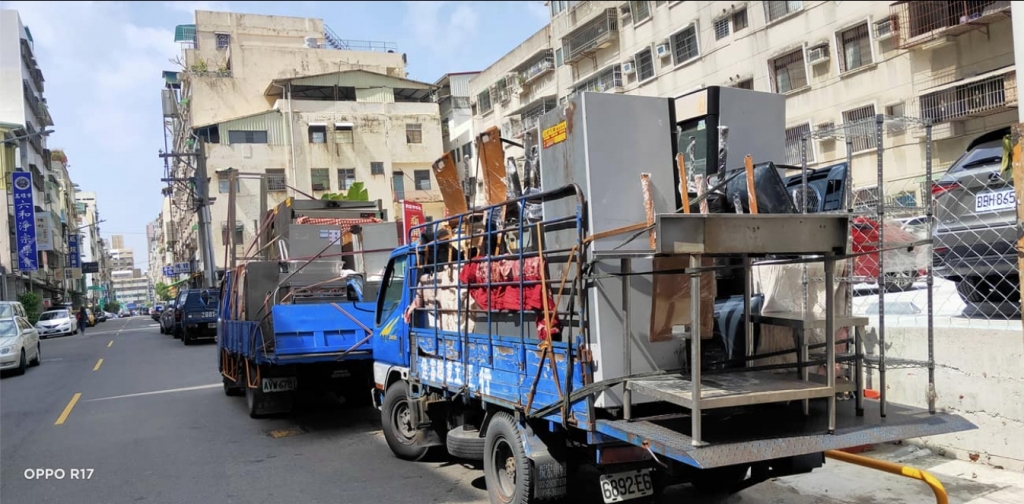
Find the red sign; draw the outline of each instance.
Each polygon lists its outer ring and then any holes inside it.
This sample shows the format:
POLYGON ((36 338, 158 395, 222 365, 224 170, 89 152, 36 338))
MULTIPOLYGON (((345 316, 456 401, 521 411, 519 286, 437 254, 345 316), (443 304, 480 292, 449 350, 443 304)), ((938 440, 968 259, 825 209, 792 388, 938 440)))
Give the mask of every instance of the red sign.
POLYGON ((422 204, 412 201, 402 200, 403 218, 403 238, 410 237, 412 243, 419 240, 419 235, 422 229, 413 230, 411 238, 410 235, 410 229, 416 226, 423 224, 425 220, 422 204))

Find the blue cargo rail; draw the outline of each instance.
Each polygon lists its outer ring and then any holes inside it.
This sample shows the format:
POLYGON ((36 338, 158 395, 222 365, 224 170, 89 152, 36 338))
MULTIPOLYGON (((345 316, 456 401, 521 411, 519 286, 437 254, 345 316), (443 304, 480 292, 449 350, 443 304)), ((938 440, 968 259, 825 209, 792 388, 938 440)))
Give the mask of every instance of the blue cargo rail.
POLYGON ((327 392, 336 396, 363 396, 371 388, 372 330, 375 302, 356 301, 274 305, 268 310, 260 310, 254 320, 232 319, 232 304, 236 302, 232 276, 229 272, 224 278, 219 315, 217 341, 219 353, 218 362, 227 396, 246 395, 250 416, 255 418, 291 410, 295 395, 300 391, 327 392))

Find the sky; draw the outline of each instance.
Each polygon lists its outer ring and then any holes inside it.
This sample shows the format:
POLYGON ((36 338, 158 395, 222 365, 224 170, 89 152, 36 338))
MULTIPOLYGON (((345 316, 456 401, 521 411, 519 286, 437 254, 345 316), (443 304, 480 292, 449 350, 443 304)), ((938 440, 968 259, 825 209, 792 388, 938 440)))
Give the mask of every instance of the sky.
POLYGON ((320 18, 341 38, 395 42, 399 52, 407 53, 409 78, 433 83, 445 73, 483 70, 548 23, 548 11, 541 1, 500 2, 430 1, 406 2, 248 2, 191 1, 171 2, 41 2, 3 1, 0 8, 17 10, 32 34, 36 57, 45 78, 45 95, 56 126, 47 140, 48 149, 63 149, 68 158, 71 177, 85 191, 96 191, 103 237, 122 234, 127 247, 134 249, 137 269, 147 270, 146 224, 157 218, 161 207, 163 161, 157 156, 164 146, 160 90, 163 86, 161 71, 177 69, 169 60, 181 54, 180 46, 174 42, 174 26, 193 23, 195 9, 320 18))

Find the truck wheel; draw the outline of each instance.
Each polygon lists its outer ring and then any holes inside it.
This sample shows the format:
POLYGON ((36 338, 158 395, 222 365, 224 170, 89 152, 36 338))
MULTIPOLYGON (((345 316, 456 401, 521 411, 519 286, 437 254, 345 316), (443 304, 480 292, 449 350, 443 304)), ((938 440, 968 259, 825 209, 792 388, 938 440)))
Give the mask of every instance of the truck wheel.
POLYGON ((482 461, 484 458, 485 439, 480 435, 480 431, 474 428, 466 430, 465 426, 460 426, 448 431, 446 438, 447 449, 450 455, 458 458, 475 461, 482 461))
POLYGON ((533 501, 533 486, 531 464, 525 453, 525 447, 521 432, 511 415, 505 412, 499 412, 493 417, 488 425, 485 440, 484 475, 489 497, 492 504, 527 504, 533 501))
POLYGON ((425 457, 429 450, 428 446, 422 446, 425 435, 411 424, 411 411, 407 395, 407 383, 402 380, 398 380, 388 387, 381 410, 383 432, 388 445, 396 456, 404 460, 418 461, 425 457))

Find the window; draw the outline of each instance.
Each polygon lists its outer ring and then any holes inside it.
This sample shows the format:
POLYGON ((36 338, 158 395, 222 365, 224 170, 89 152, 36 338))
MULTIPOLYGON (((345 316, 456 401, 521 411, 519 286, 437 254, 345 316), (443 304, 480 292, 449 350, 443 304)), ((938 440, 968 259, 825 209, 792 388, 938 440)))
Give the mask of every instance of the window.
POLYGON ((555 54, 555 61, 556 67, 562 67, 564 62, 563 57, 563 49, 560 47, 556 49, 555 54))
POLYGON ((418 144, 422 143, 422 124, 418 123, 410 123, 406 125, 406 137, 407 143, 412 144, 418 144))
POLYGON ((340 168, 337 170, 338 180, 338 190, 349 190, 354 182, 356 181, 355 168, 340 168))
POLYGON ((837 42, 840 54, 839 64, 840 66, 840 72, 846 72, 869 65, 873 62, 872 55, 872 51, 869 27, 867 22, 841 32, 837 36, 837 42))
POLYGON ((734 87, 738 88, 743 89, 753 90, 753 78, 747 78, 736 83, 734 87))
POLYGON ((885 115, 893 117, 904 117, 905 113, 905 104, 902 102, 890 105, 885 107, 885 115))
POLYGON ((670 41, 672 48, 673 62, 676 66, 699 56, 699 50, 696 32, 696 25, 693 24, 670 36, 670 41))
POLYGON ((209 127, 198 128, 194 130, 194 134, 208 143, 219 144, 220 142, 219 133, 219 129, 218 125, 208 126, 209 127))
POLYGON ((566 1, 551 1, 550 4, 551 16, 553 17, 566 9, 568 2, 566 1))
POLYGON ((284 169, 266 169, 267 190, 270 192, 281 192, 286 191, 287 178, 284 169))
POLYGON ((268 143, 268 137, 266 131, 229 130, 229 137, 228 139, 230 144, 264 144, 268 143))
POLYGON ((462 154, 463 158, 468 160, 472 158, 472 143, 468 143, 463 145, 462 150, 462 154))
POLYGON ((384 162, 374 161, 370 163, 371 175, 384 175, 384 162))
POLYGON ((630 1, 630 9, 634 23, 639 23, 648 19, 650 19, 651 15, 650 6, 648 1, 630 1))
POLYGON ((309 143, 316 144, 322 144, 326 143, 326 126, 318 124, 309 124, 308 131, 309 143))
POLYGON ((399 201, 405 199, 404 189, 404 185, 405 181, 404 179, 405 175, 403 171, 394 171, 392 179, 394 198, 399 201))
POLYGON ((787 93, 794 90, 802 88, 808 85, 803 50, 799 49, 771 60, 770 65, 774 89, 775 93, 787 93))
POLYGON ((425 191, 431 189, 431 183, 430 170, 414 170, 414 178, 415 186, 416 190, 420 190, 425 191))
POLYGON ((801 153, 801 149, 803 145, 803 138, 807 138, 806 145, 807 163, 811 164, 815 162, 814 149, 813 141, 810 136, 811 130, 810 123, 789 128, 785 130, 786 137, 785 141, 786 155, 786 163, 793 166, 802 166, 803 158, 801 153))
POLYGON ((354 126, 350 123, 335 123, 335 141, 339 144, 354 144, 354 126))
POLYGON ((857 152, 876 148, 875 109, 874 105, 868 105, 859 108, 843 112, 843 120, 848 137, 852 144, 852 151, 857 152))
POLYGON ((656 73, 655 70, 653 55, 650 47, 646 47, 635 55, 635 61, 637 77, 641 83, 654 77, 656 73))
POLYGON ((398 256, 391 259, 386 269, 381 285, 382 292, 379 295, 379 300, 377 308, 376 324, 379 326, 392 316, 400 304, 403 296, 406 264, 406 256, 398 256))
POLYGON ((231 38, 230 34, 224 33, 215 33, 216 41, 216 49, 220 50, 222 49, 226 49, 229 47, 231 38))
MULTIPOLYGON (((227 173, 217 173, 218 185, 218 192, 221 194, 228 194, 230 190, 229 177, 227 173)), ((235 181, 235 189, 236 195, 240 190, 240 180, 236 178, 235 181)))
POLYGON ((724 18, 718 20, 714 22, 714 30, 716 41, 726 37, 730 34, 730 18, 724 18))
POLYGON ((485 90, 478 94, 477 101, 478 114, 483 115, 488 114, 492 109, 492 105, 490 97, 490 90, 485 90))
POLYGON ((732 26, 733 32, 737 32, 747 28, 749 23, 748 21, 747 8, 743 8, 733 13, 732 18, 732 26))
POLYGON ((321 191, 328 190, 330 185, 329 176, 329 170, 326 168, 313 168, 311 171, 311 187, 313 191, 321 191))
POLYGON ((802 1, 766 1, 764 3, 766 19, 768 23, 774 22, 798 11, 802 9, 802 1))
POLYGON ((233 238, 228 236, 229 227, 227 221, 221 221, 221 229, 222 243, 227 244, 230 237, 232 239, 235 245, 244 244, 244 225, 236 221, 233 238))

